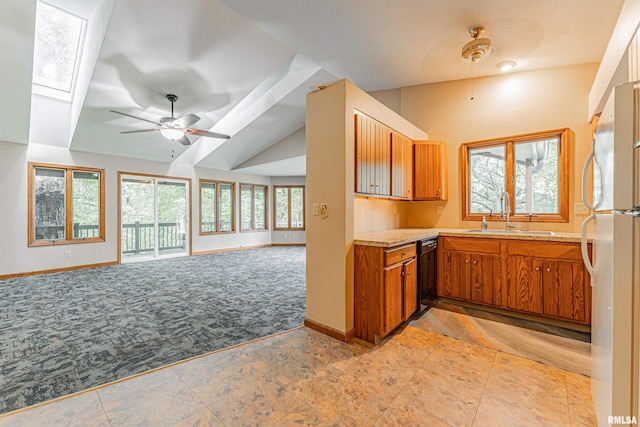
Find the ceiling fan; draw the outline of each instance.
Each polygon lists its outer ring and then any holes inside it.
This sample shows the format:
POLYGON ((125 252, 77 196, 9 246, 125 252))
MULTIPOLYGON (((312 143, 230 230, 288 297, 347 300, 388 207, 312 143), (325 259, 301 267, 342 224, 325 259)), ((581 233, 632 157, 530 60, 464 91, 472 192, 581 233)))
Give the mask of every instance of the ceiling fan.
POLYGON ((229 135, 192 128, 190 126, 200 120, 198 116, 193 114, 189 114, 178 118, 174 118, 174 104, 179 98, 173 94, 167 94, 166 97, 171 103, 171 117, 162 117, 158 122, 150 120, 114 110, 108 110, 111 112, 154 124, 157 127, 150 129, 145 129, 126 131, 120 133, 125 134, 159 131, 165 138, 176 141, 186 146, 192 144, 186 135, 189 134, 212 138, 229 139, 229 135))

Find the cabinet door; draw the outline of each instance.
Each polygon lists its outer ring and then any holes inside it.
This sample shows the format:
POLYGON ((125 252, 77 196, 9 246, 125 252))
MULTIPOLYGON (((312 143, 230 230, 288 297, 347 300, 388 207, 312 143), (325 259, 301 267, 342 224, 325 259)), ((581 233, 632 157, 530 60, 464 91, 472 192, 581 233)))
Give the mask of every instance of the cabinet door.
POLYGON ((391 166, 390 151, 390 140, 391 130, 381 123, 363 114, 355 114, 355 191, 358 193, 382 195, 390 195, 390 170, 391 166))
POLYGON ((543 293, 543 314, 584 323, 590 323, 590 307, 587 302, 590 298, 590 287, 588 274, 581 262, 543 260, 537 261, 542 271, 543 293))
POLYGON ((403 312, 403 264, 397 264, 393 266, 385 268, 384 273, 384 316, 383 335, 386 335, 399 325, 404 321, 403 312))
POLYGON ((542 281, 542 262, 538 259, 521 256, 509 256, 507 264, 507 308, 534 313, 543 314, 542 300, 543 296, 542 281))
POLYGON ((414 189, 413 198, 420 200, 447 200, 447 145, 439 141, 415 141, 413 146, 414 150, 414 189))
POLYGON ((413 144, 412 140, 396 132, 391 132, 391 196, 399 197, 408 199, 412 198, 413 160, 413 144))
POLYGON ((412 259, 404 264, 404 292, 403 319, 406 320, 410 318, 418 309, 417 302, 417 263, 416 259, 412 259))
POLYGON ((470 299, 470 254, 465 252, 457 251, 443 250, 442 260, 442 279, 438 284, 438 295, 445 297, 468 300, 470 299))
POLYGON ((500 306, 502 302, 501 293, 501 261, 499 256, 494 255, 474 253, 470 255, 470 288, 471 301, 475 303, 497 306, 500 306))

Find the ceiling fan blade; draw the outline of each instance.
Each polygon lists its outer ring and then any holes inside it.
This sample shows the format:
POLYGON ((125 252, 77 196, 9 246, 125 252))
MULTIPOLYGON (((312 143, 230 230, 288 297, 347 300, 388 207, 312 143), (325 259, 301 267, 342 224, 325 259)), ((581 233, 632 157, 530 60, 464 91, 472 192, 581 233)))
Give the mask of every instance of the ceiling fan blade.
POLYGON ((183 135, 182 137, 176 140, 178 142, 182 144, 183 145, 187 146, 191 144, 190 140, 185 136, 187 135, 183 135))
POLYGON ((133 118, 139 120, 154 124, 160 126, 160 123, 150 120, 135 116, 125 113, 114 110, 108 110, 111 112, 125 116, 133 118))
POLYGON ((159 131, 163 129, 164 128, 156 128, 152 129, 145 129, 126 131, 120 132, 121 134, 140 133, 146 132, 159 131))
POLYGON ((206 131, 192 128, 188 128, 184 130, 190 134, 207 137, 224 139, 228 139, 231 137, 228 135, 206 131))
POLYGON ((173 124, 183 128, 185 128, 199 121, 200 117, 196 115, 192 114, 189 114, 178 118, 173 121, 173 124))

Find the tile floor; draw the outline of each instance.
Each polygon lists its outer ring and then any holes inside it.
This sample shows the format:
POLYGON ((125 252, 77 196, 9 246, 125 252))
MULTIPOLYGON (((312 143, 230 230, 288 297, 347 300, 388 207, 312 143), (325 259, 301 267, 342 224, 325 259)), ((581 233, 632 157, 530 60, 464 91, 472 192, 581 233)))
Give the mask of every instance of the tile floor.
POLYGON ((243 345, 176 364, 125 380, 0 417, 0 426, 218 426, 436 426, 527 426, 596 426, 590 394, 590 381, 588 377, 475 344, 431 332, 412 326, 405 326, 391 337, 372 349, 356 344, 346 344, 304 327, 243 345))

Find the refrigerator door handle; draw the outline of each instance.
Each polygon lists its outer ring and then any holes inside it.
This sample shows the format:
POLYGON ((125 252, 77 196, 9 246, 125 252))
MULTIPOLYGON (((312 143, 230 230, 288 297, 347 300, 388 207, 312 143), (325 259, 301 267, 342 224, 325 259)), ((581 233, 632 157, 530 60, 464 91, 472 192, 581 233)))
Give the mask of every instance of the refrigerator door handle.
POLYGON ((592 214, 584 220, 582 225, 581 242, 581 249, 583 261, 590 275, 590 283, 592 288, 594 285, 594 271, 593 266, 589 257, 588 249, 587 232, 588 224, 592 221, 596 219, 596 215, 592 214))
POLYGON ((595 155, 595 146, 591 151, 587 157, 583 168, 582 175, 582 198, 583 202, 588 209, 595 212, 596 208, 595 203, 593 203, 589 200, 588 193, 588 173, 593 160, 595 155))

